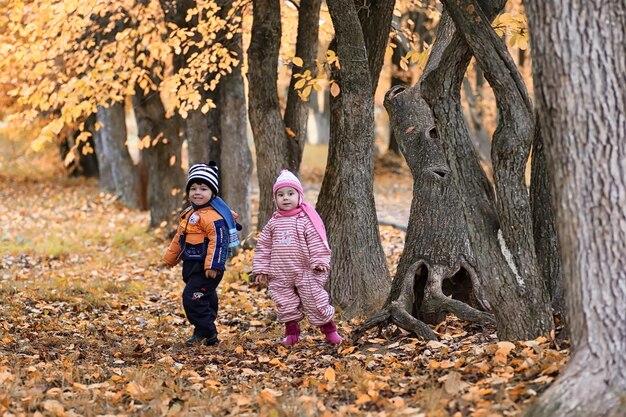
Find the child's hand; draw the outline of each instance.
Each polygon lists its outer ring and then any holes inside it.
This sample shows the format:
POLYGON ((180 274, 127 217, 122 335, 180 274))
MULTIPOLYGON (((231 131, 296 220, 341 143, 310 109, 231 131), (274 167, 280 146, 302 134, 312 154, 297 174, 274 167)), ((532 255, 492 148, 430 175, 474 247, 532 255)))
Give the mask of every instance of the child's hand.
POLYGON ((219 272, 215 270, 210 269, 205 271, 205 275, 207 279, 209 278, 214 279, 216 278, 219 272))
POLYGON ((258 284, 262 285, 266 285, 268 280, 268 276, 265 274, 258 274, 256 275, 255 276, 255 283, 258 284))
POLYGON ((328 266, 324 265, 319 265, 314 267, 314 270, 322 272, 328 272, 329 270, 328 266))

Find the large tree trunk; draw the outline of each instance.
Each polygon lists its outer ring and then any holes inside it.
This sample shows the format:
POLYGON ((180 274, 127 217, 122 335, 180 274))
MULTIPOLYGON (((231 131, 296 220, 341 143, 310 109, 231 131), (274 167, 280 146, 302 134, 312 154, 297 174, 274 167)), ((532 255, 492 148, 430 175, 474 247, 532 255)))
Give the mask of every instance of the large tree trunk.
MULTIPOLYGON (((221 194, 230 207, 239 214, 238 222, 242 225, 241 235, 246 238, 251 232, 251 205, 250 201, 251 189, 252 159, 247 137, 246 124, 246 102, 243 82, 241 64, 233 68, 232 73, 221 80, 218 88, 220 96, 219 102, 222 109, 220 113, 221 149, 220 167, 221 187, 221 194)), ((229 46, 230 50, 236 50, 241 57, 242 52, 241 41, 241 34, 235 34, 229 46)))
POLYGON ((623 0, 601 2, 575 0, 565 8, 556 0, 531 0, 526 2, 532 44, 534 82, 541 128, 548 164, 553 175, 552 192, 554 197, 556 222, 563 263, 563 273, 573 352, 570 362, 557 380, 542 396, 528 414, 534 417, 625 416, 624 396, 626 391, 626 310, 623 305, 626 294, 626 87, 624 80, 626 65, 624 50, 626 38, 626 5, 623 0))
MULTIPOLYGON (((390 279, 380 241, 373 192, 374 142, 373 88, 368 89, 362 87, 376 85, 371 76, 378 77, 378 73, 370 74, 370 67, 378 68, 378 61, 370 63, 363 32, 353 0, 335 0, 327 2, 335 30, 337 52, 341 65, 334 78, 342 92, 331 101, 331 136, 327 166, 317 205, 318 210, 325 221, 333 254, 331 274, 328 285, 332 301, 343 309, 347 317, 367 313, 381 306, 390 286, 390 279)), ((389 15, 386 27, 388 31, 392 14, 382 13, 383 17, 389 15)), ((372 51, 372 59, 379 60, 379 51, 372 51)), ((370 45, 376 45, 380 43, 370 39, 370 45)), ((393 9, 393 2, 379 2, 390 4, 393 9)))
POLYGON ((133 162, 126 145, 127 137, 127 131, 125 123, 125 112, 124 103, 113 103, 109 107, 99 106, 97 110, 97 121, 101 126, 96 137, 96 151, 98 158, 98 163, 101 169, 102 188, 119 196, 122 203, 131 208, 141 208, 139 172, 133 162))
MULTIPOLYGON (((292 72, 304 73, 308 69, 314 77, 317 71, 315 62, 317 55, 318 47, 319 21, 321 0, 309 0, 300 3, 298 19, 298 28, 296 48, 296 56, 303 60, 303 66, 299 68, 292 68, 292 72)), ((307 138, 307 124, 309 108, 308 102, 300 99, 294 85, 301 79, 292 77, 290 82, 284 119, 286 127, 295 135, 288 143, 289 161, 289 168, 295 172, 299 171, 305 143, 307 138)))
POLYGON ((353 331, 353 343, 369 328, 389 321, 426 339, 434 339, 436 335, 422 322, 435 324, 446 318, 445 313, 452 313, 461 319, 482 323, 493 323, 493 315, 480 311, 487 307, 482 288, 477 276, 459 196, 449 172, 445 157, 439 144, 430 109, 419 95, 419 85, 408 90, 398 87, 392 89, 386 94, 385 102, 400 149, 405 157, 413 175, 413 197, 404 248, 390 294, 382 310, 353 331))
POLYGON ((150 93, 146 96, 141 90, 137 89, 133 101, 138 130, 139 138, 150 137, 150 145, 142 151, 143 160, 146 166, 148 178, 148 204, 150 212, 150 227, 164 226, 170 229, 174 222, 177 214, 182 206, 184 177, 181 167, 181 141, 179 130, 178 115, 168 119, 165 115, 165 110, 159 94, 150 93))
POLYGON ((498 10, 502 10, 503 2, 483 3, 488 16, 483 15, 478 4, 466 2, 459 4, 445 1, 463 33, 453 30, 449 15, 445 14, 440 23, 439 35, 423 76, 422 89, 423 96, 432 108, 450 168, 459 190, 466 190, 462 204, 468 226, 470 240, 477 262, 477 269, 497 320, 498 336, 502 339, 528 339, 547 333, 553 326, 546 287, 538 269, 533 241, 529 200, 523 175, 533 130, 530 106, 518 73, 510 64, 510 56, 488 24, 498 10), (471 55, 468 49, 468 42, 489 77, 497 98, 501 121, 495 134, 492 155, 497 195, 496 199, 471 143, 460 105, 460 87, 471 55))

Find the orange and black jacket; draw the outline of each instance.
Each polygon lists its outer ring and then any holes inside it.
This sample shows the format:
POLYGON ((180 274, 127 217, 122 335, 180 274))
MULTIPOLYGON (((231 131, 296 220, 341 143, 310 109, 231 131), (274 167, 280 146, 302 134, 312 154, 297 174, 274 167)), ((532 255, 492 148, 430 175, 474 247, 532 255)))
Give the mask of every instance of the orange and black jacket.
POLYGON ((163 258, 164 262, 171 266, 175 266, 181 261, 204 261, 204 270, 211 270, 224 271, 227 257, 228 245, 228 228, 225 220, 217 211, 210 206, 206 206, 196 209, 190 207, 183 211, 179 217, 179 225, 175 236, 167 249, 163 258))

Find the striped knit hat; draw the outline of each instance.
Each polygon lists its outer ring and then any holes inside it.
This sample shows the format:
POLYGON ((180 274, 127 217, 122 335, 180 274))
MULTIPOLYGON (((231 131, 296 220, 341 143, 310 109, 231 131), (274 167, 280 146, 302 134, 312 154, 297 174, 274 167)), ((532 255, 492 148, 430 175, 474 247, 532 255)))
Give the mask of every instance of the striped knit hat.
POLYGON ((212 191, 214 195, 217 195, 219 191, 218 168, 215 162, 211 161, 207 164, 201 163, 195 164, 189 168, 186 186, 186 192, 189 193, 190 186, 194 183, 199 183, 206 184, 212 191))

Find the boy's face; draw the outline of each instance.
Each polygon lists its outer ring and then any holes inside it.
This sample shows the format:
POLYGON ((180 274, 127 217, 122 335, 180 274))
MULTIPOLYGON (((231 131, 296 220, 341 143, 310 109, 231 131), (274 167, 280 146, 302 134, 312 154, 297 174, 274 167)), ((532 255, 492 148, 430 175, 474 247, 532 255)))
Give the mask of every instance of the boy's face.
POLYGON ((282 210, 290 210, 298 207, 299 199, 299 195, 297 190, 291 187, 282 187, 277 190, 275 198, 278 208, 282 210))
POLYGON ((207 203, 211 199, 213 195, 211 190, 208 185, 201 183, 192 183, 190 187, 188 195, 191 202, 199 206, 207 203))

